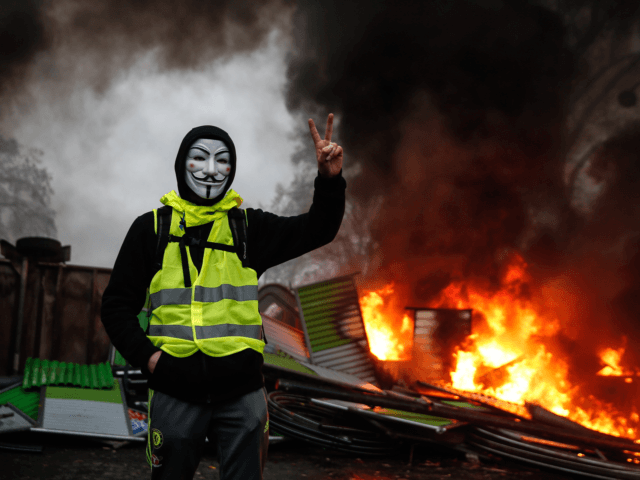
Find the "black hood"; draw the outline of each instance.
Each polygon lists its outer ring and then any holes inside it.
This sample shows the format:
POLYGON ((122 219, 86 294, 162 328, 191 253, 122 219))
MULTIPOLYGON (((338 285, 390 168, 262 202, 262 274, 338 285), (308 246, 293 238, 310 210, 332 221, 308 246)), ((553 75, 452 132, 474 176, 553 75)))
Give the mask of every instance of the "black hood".
POLYGON ((229 189, 234 179, 236 170, 236 152, 234 143, 228 134, 223 130, 214 126, 205 125, 194 128, 188 132, 182 141, 178 151, 175 163, 175 169, 177 180, 179 194, 181 198, 191 201, 200 205, 213 205, 223 198, 229 189), (186 157, 190 147, 196 140, 201 138, 208 139, 214 139, 222 141, 229 147, 231 171, 224 189, 219 196, 212 199, 204 199, 196 195, 187 184, 184 178, 185 170, 186 157))

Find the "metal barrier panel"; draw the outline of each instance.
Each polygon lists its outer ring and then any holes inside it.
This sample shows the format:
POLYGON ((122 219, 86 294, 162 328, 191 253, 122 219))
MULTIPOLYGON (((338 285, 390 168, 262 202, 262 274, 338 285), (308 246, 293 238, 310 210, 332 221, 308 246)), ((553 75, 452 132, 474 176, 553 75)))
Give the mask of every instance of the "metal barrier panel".
POLYGON ((100 310, 102 295, 109 281, 111 269, 60 264, 28 262, 27 268, 24 309, 22 319, 18 319, 18 308, 21 270, 24 264, 13 263, 8 260, 0 260, 0 375, 9 375, 15 372, 23 372, 27 357, 84 364, 107 362, 110 342, 100 320, 100 310), (16 334, 20 330, 20 345, 15 344, 16 334))
POLYGON ((9 261, 0 261, 0 375, 7 376, 12 373, 13 353, 12 343, 15 335, 15 324, 14 319, 17 315, 18 302, 20 282, 20 275, 15 270, 9 261))
POLYGON ((299 287, 294 290, 298 299, 299 311, 303 324, 308 348, 310 352, 311 363, 353 375, 372 383, 376 382, 375 371, 361 314, 358 295, 352 276, 346 276, 299 287))

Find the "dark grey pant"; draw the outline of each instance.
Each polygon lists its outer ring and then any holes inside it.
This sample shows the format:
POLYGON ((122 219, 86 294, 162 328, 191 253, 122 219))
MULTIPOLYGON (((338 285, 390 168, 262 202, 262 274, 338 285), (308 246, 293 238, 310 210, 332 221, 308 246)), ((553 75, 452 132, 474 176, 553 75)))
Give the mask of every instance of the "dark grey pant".
POLYGON ((160 392, 150 390, 149 411, 149 436, 147 448, 147 458, 151 468, 151 480, 167 479, 184 480, 192 479, 200 461, 206 437, 217 446, 218 457, 220 465, 219 473, 221 480, 262 480, 262 474, 266 460, 268 445, 268 417, 266 391, 262 388, 231 401, 214 405, 188 403, 160 392))

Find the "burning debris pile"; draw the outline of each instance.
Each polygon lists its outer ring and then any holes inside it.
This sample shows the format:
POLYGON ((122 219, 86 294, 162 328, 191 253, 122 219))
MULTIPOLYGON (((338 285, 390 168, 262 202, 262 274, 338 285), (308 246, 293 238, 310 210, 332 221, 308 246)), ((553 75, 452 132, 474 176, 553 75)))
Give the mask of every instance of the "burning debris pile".
MULTIPOLYGON (((265 374, 268 386, 272 430, 281 435, 360 455, 388 453, 412 444, 435 443, 461 452, 510 458, 597 478, 640 478, 640 447, 636 439, 636 417, 597 396, 597 384, 576 383, 561 349, 554 344, 559 327, 537 307, 534 294, 525 287, 527 265, 517 256, 504 273, 502 290, 490 292, 477 286, 453 284, 447 287, 435 308, 403 308, 392 285, 358 295, 366 338, 354 327, 353 300, 354 280, 348 276, 296 288, 299 320, 304 327, 299 337, 308 348, 298 363, 288 352, 300 352, 303 348, 292 344, 291 336, 277 329, 275 318, 263 315, 271 352, 265 354, 265 374), (374 380, 363 380, 358 346, 368 348, 378 372, 374 380)), ((271 296, 265 308, 277 316, 280 301, 271 296)), ((596 369, 591 373, 594 379, 606 378, 596 369)), ((615 358, 604 372, 614 371, 615 358)), ((261 291, 269 293, 274 287, 267 286, 261 291)))
MULTIPOLYGON (((537 404, 556 414, 603 433, 637 440, 640 417, 634 401, 638 379, 634 368, 621 364, 625 350, 624 346, 604 348, 600 351, 600 364, 580 365, 572 356, 573 351, 562 343, 562 324, 550 309, 544 307, 528 282, 526 266, 521 257, 515 257, 503 274, 499 290, 471 282, 454 282, 448 285, 429 307, 457 309, 473 309, 473 331, 457 345, 452 353, 452 368, 436 381, 459 392, 476 393, 523 406, 527 403, 537 404)), ((362 296, 363 314, 367 332, 389 327, 394 321, 394 312, 386 311, 387 321, 381 320, 382 312, 369 313, 370 298, 378 294, 370 292, 362 296)), ((383 360, 389 359, 400 360, 405 351, 411 351, 414 338, 411 328, 400 329, 391 337, 396 345, 402 346, 377 357, 383 360)), ((425 365, 418 365, 407 357, 396 377, 412 381, 434 379, 425 376, 425 365)), ((401 308, 395 312, 395 320, 407 317, 401 308)), ((374 334, 369 336, 373 352, 377 353, 374 334)), ((388 286, 382 293, 390 292, 388 286)))

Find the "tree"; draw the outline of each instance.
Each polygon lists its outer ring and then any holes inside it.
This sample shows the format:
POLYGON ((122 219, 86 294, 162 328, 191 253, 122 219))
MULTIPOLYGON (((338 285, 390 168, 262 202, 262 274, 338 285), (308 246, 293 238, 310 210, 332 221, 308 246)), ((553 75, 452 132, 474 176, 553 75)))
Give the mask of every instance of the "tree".
POLYGON ((45 168, 40 165, 43 152, 35 149, 26 149, 14 139, 8 139, 0 135, 0 237, 12 243, 21 237, 30 236, 38 236, 55 237, 57 233, 54 220, 55 213, 50 206, 52 192, 51 177, 45 168))

